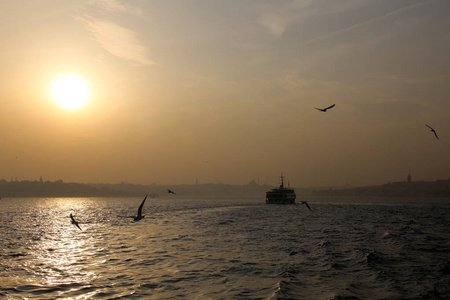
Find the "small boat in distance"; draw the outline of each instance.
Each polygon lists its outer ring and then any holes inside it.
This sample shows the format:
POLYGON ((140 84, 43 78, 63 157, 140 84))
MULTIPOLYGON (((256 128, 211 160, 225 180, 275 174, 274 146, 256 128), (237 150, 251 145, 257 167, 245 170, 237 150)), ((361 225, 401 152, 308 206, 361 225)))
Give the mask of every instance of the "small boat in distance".
POLYGON ((288 188, 284 187, 284 177, 282 174, 280 177, 280 184, 279 188, 275 188, 271 190, 266 192, 266 204, 295 204, 296 195, 293 188, 292 190, 288 185, 288 188))

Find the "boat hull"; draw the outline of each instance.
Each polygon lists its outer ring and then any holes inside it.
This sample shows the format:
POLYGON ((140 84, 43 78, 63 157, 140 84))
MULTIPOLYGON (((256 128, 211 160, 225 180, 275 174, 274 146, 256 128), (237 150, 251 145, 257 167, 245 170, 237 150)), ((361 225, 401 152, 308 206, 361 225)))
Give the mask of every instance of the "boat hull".
POLYGON ((295 204, 296 195, 294 189, 284 187, 284 177, 282 174, 280 177, 280 184, 279 188, 276 188, 266 192, 266 204, 295 204))
POLYGON ((295 193, 281 193, 271 192, 267 192, 266 195, 266 204, 295 204, 295 201, 296 197, 295 193))

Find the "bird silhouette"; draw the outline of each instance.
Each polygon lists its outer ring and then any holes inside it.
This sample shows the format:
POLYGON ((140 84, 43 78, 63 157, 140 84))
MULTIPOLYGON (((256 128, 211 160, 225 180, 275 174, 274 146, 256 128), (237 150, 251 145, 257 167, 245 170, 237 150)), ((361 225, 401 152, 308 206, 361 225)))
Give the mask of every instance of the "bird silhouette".
POLYGON ((437 139, 439 139, 439 138, 435 130, 430 126, 426 124, 425 124, 429 129, 430 127, 430 129, 434 134, 437 139))
POLYGON ((148 195, 146 195, 144 199, 140 205, 138 209, 138 212, 136 217, 134 217, 134 221, 139 221, 145 217, 146 216, 142 215, 143 206, 146 200, 148 195))
POLYGON ((310 211, 312 211, 310 207, 306 201, 302 201, 301 204, 307 205, 306 206, 310 211))
POLYGON ((72 214, 72 212, 70 215, 72 225, 73 224, 81 230, 82 230, 80 226, 79 225, 79 224, 74 218, 72 214))
POLYGON ((169 189, 167 189, 168 194, 169 193, 173 193, 172 194, 176 195, 176 193, 169 189))
POLYGON ((322 112, 325 112, 329 109, 333 108, 335 105, 335 104, 332 105, 326 108, 322 108, 324 109, 313 107, 316 109, 322 112))

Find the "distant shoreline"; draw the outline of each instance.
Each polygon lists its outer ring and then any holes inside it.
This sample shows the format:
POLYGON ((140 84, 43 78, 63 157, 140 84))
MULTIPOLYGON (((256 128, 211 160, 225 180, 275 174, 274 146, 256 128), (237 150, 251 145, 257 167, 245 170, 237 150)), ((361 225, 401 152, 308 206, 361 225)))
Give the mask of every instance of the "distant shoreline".
POLYGON ((419 181, 415 182, 397 182, 389 183, 378 186, 372 186, 352 188, 332 189, 317 191, 313 191, 313 195, 320 196, 343 196, 347 197, 352 196, 389 197, 450 197, 450 179, 440 180, 432 182, 419 181))
MULTIPOLYGON (((165 186, 157 185, 137 185, 128 183, 112 184, 96 184, 66 183, 60 180, 54 182, 46 181, 7 181, 3 179, 0 183, 0 197, 119 197, 139 197, 147 194, 153 198, 167 195, 167 187, 185 197, 265 197, 265 192, 274 187, 270 185, 260 185, 253 181, 246 185, 212 184, 172 185, 165 186)), ((450 197, 450 179, 427 182, 423 181, 415 182, 395 182, 377 186, 353 187, 346 186, 329 188, 294 188, 298 198, 315 196, 338 197, 359 197, 363 196, 374 197, 450 197)))

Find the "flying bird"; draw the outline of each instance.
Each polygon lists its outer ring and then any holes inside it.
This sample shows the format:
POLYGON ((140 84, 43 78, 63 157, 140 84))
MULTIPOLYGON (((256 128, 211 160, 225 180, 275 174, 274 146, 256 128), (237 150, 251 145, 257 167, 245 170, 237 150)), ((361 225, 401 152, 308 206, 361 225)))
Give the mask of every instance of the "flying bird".
POLYGON ((176 195, 176 193, 169 189, 167 189, 168 193, 172 193, 172 194, 176 195))
POLYGON ((335 105, 335 104, 332 105, 326 108, 322 108, 324 109, 313 107, 316 109, 322 112, 325 112, 329 109, 333 108, 335 105))
POLYGON ((301 204, 307 205, 306 206, 310 211, 312 211, 310 207, 306 201, 302 201, 301 204))
POLYGON ((437 139, 439 139, 439 138, 435 130, 430 126, 426 124, 425 125, 429 128, 431 128, 429 129, 433 132, 437 139))
POLYGON ((82 230, 80 226, 79 225, 79 224, 74 218, 72 214, 72 212, 70 215, 72 225, 73 224, 81 230, 82 230))
POLYGON ((140 205, 138 209, 138 212, 136 217, 134 217, 134 221, 139 221, 145 217, 145 216, 142 215, 143 206, 146 200, 148 195, 146 195, 144 199, 140 205))

